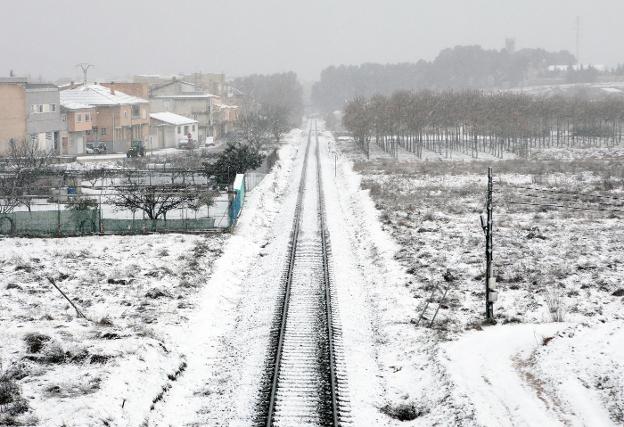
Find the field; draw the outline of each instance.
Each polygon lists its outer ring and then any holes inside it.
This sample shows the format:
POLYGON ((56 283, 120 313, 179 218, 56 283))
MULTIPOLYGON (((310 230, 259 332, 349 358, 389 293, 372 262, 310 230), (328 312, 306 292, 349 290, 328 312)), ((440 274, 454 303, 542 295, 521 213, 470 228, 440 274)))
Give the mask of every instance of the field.
POLYGON ((177 350, 172 333, 195 309, 198 293, 211 271, 213 261, 220 256, 224 240, 223 236, 152 235, 129 237, 90 237, 59 239, 33 239, 7 238, 1 240, 0 267, 0 335, 3 384, 20 384, 13 392, 21 397, 22 409, 9 404, 0 414, 1 422, 48 425, 140 424, 155 399, 185 366, 184 356, 177 350), (51 283, 50 279, 66 294, 84 315, 84 320, 51 283))
POLYGON ((395 388, 394 404, 401 402, 414 406, 421 426, 454 418, 460 424, 512 425, 517 422, 566 424, 580 421, 620 425, 624 419, 624 381, 621 358, 624 349, 615 337, 622 337, 624 292, 622 252, 624 248, 624 178, 619 154, 596 149, 541 153, 543 160, 455 161, 420 161, 404 158, 397 162, 375 150, 369 161, 344 139, 335 143, 342 156, 361 178, 360 188, 370 193, 384 231, 399 245, 393 256, 404 270, 409 300, 403 301, 394 316, 402 317, 384 334, 384 339, 400 338, 409 351, 388 346, 387 352, 380 350, 379 365, 403 370, 404 374, 386 373, 389 389, 395 388), (478 216, 485 213, 488 165, 494 168, 494 239, 493 269, 500 295, 493 309, 498 326, 485 325, 484 279, 485 263, 485 236, 478 216), (430 330, 426 319, 416 327, 424 301, 428 299, 435 286, 449 291, 430 330), (406 371, 407 366, 421 366, 420 372, 406 371), (424 384, 419 388, 404 383, 415 381, 424 384), (398 327, 397 322, 411 326, 398 327))

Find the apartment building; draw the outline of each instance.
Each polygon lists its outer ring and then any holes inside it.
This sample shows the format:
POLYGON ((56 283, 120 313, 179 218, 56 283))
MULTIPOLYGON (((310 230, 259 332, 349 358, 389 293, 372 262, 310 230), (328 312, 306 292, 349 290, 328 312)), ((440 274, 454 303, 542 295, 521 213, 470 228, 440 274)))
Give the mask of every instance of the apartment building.
POLYGON ((86 131, 86 142, 97 144, 104 141, 109 152, 124 152, 128 150, 132 141, 138 140, 147 141, 149 137, 149 122, 150 104, 146 99, 130 95, 112 88, 96 84, 88 84, 76 88, 61 91, 61 99, 64 105, 73 103, 91 107, 95 110, 92 116, 92 131, 86 131))
POLYGON ((61 138, 61 154, 74 155, 85 154, 87 141, 93 129, 93 124, 96 113, 95 107, 89 105, 72 102, 61 102, 61 110, 66 122, 67 130, 63 132, 61 138))
POLYGON ((9 77, 11 78, 0 78, 0 155, 7 154, 10 150, 11 143, 18 143, 22 141, 26 141, 36 144, 36 148, 44 151, 60 153, 60 135, 66 126, 61 115, 59 90, 56 85, 45 83, 30 83, 24 78, 9 77))

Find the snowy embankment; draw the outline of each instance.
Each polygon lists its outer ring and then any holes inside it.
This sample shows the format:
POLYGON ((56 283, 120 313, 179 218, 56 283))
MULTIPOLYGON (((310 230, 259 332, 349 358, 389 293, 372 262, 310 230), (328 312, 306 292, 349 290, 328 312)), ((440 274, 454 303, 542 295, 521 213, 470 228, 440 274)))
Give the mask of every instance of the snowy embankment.
MULTIPOLYGON (((347 292, 340 310, 353 306, 357 314, 345 317, 345 341, 351 380, 363 387, 362 375, 367 376, 367 393, 356 389, 355 400, 363 404, 356 410, 380 409, 371 416, 375 425, 620 425, 624 421, 622 319, 621 263, 618 258, 624 239, 621 225, 607 214, 535 212, 505 206, 499 221, 494 259, 501 296, 495 307, 500 326, 481 326, 483 299, 483 235, 478 223, 485 183, 481 165, 467 163, 448 172, 439 162, 414 168, 408 163, 392 164, 381 161, 356 165, 359 173, 353 172, 353 154, 337 153, 336 193, 346 222, 332 227, 331 235, 347 234, 351 245, 336 251, 351 254, 363 275, 344 273, 338 282, 347 292), (454 277, 449 297, 441 308, 435 330, 415 326, 419 305, 449 270, 454 277), (373 357, 377 369, 360 361, 373 357), (568 323, 550 323, 553 316, 563 318, 568 323)), ((609 178, 597 163, 594 173, 562 172, 548 177, 538 163, 536 177, 509 173, 497 179, 518 185, 550 184, 578 191, 598 191, 609 178)), ((334 140, 328 132, 325 136, 330 151, 334 140)), ((334 153, 328 156, 333 180, 334 153)))
MULTIPOLYGON (((215 264, 213 274, 198 297, 198 310, 184 327, 170 330, 180 351, 186 355, 187 368, 166 393, 149 416, 149 425, 232 425, 235 418, 251 417, 258 390, 254 382, 261 380, 259 371, 244 377, 245 363, 261 364, 268 340, 258 338, 258 325, 253 323, 257 316, 270 318, 273 298, 272 292, 277 289, 275 277, 266 283, 260 281, 260 273, 264 271, 272 274, 279 273, 283 256, 265 257, 271 246, 286 247, 282 241, 270 242, 282 211, 289 215, 290 191, 294 163, 301 157, 299 147, 303 144, 305 133, 294 129, 284 139, 284 144, 279 152, 279 160, 272 170, 248 196, 236 229, 225 245, 222 257, 215 264)), ((286 224, 279 224, 281 230, 290 231, 286 224)))

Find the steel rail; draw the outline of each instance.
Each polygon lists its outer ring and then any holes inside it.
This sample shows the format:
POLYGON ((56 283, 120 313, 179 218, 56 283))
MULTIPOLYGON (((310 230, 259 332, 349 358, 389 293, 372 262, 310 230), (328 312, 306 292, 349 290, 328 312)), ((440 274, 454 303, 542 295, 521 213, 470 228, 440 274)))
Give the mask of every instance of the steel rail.
POLYGON ((306 148, 295 210, 295 216, 293 226, 291 233, 287 267, 285 293, 283 305, 281 309, 281 319, 276 352, 273 370, 269 404, 266 422, 267 427, 273 426, 273 418, 275 407, 276 398, 279 386, 279 376, 282 354, 286 332, 287 317, 293 274, 295 263, 301 218, 302 204, 305 186, 308 159, 311 142, 311 129, 308 134, 308 140, 306 148))
POLYGON ((317 171, 318 197, 318 207, 320 215, 323 262, 325 293, 326 315, 328 343, 328 351, 330 375, 330 385, 332 417, 334 426, 339 426, 339 411, 337 399, 336 369, 335 364, 336 361, 334 347, 333 315, 332 306, 331 289, 328 254, 328 231, 326 227, 326 215, 322 182, 322 177, 320 153, 318 135, 318 129, 315 121, 316 145, 317 171))

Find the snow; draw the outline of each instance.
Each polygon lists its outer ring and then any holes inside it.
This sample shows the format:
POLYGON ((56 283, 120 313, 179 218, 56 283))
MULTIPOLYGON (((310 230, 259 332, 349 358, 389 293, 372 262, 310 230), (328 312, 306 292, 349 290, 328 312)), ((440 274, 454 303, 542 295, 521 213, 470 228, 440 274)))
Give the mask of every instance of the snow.
POLYGON ((285 258, 286 240, 291 228, 284 226, 292 222, 291 210, 295 208, 292 187, 293 162, 299 162, 301 157, 298 147, 302 139, 302 131, 295 130, 284 138, 285 143, 280 150, 278 163, 257 187, 249 193, 237 226, 215 267, 214 273, 207 283, 199 301, 200 308, 183 329, 176 332, 178 345, 187 356, 188 369, 174 385, 161 404, 157 406, 150 419, 155 425, 182 425, 186 424, 215 425, 249 425, 253 416, 261 376, 273 309, 271 303, 275 301, 281 266, 285 258))
POLYGON ((220 255, 224 239, 220 236, 188 236, 171 234, 163 235, 122 237, 116 236, 55 239, 2 239, 0 257, 0 336, 2 369, 17 367, 27 374, 20 382, 22 392, 32 409, 29 414, 39 419, 40 425, 58 425, 64 421, 69 425, 95 425, 105 421, 112 425, 140 425, 149 411, 152 401, 169 382, 168 376, 176 373, 184 358, 167 331, 176 329, 190 316, 196 303, 197 290, 203 287, 205 277, 210 275, 214 259, 220 255), (28 358, 42 355, 27 353, 23 339, 29 331, 48 335, 68 356, 66 361, 51 363, 28 358), (59 287, 73 300, 90 321, 78 318, 74 310, 48 282, 46 277, 54 278, 59 287))
POLYGON ((447 369, 456 387, 453 392, 468 397, 475 408, 479 424, 497 426, 528 425, 558 425, 562 424, 553 413, 549 413, 548 408, 538 395, 539 384, 527 382, 520 371, 520 366, 529 358, 532 351, 541 345, 545 336, 551 336, 563 328, 564 324, 529 325, 497 326, 483 331, 467 333, 456 341, 447 343, 442 346, 448 356, 447 369))
POLYGON ((218 96, 207 93, 202 93, 204 94, 195 94, 173 95, 161 95, 155 96, 152 98, 161 99, 201 99, 218 98, 218 96))
MULTIPOLYGON (((479 163, 422 162, 402 152, 400 162, 393 162, 382 152, 375 152, 376 161, 365 162, 348 141, 336 142, 330 132, 320 132, 320 150, 336 301, 342 334, 349 403, 355 426, 505 425, 622 425, 624 418, 624 319, 621 314, 621 220, 601 214, 560 215, 556 212, 529 212, 502 206, 502 194, 497 195, 495 264, 501 296, 495 307, 499 326, 482 324, 482 231, 477 225, 485 181, 479 163), (433 329, 415 326, 419 305, 447 268, 460 275, 433 329), (565 322, 552 323, 549 298, 555 296, 564 308, 565 322), (392 411, 403 406, 414 407, 415 419, 401 422, 392 411)), ((230 237, 168 235, 58 239, 2 239, 0 257, 0 354, 4 368, 24 364, 27 375, 19 384, 40 424, 94 425, 252 425, 266 363, 265 358, 290 235, 307 133, 296 129, 284 138, 276 166, 248 195, 237 228, 230 237), (73 357, 84 356, 69 363, 41 363, 25 352, 23 338, 28 331, 48 335, 73 357), (47 282, 46 276, 56 277, 60 285, 95 323, 82 320, 47 282), (91 363, 93 356, 111 357, 102 363, 91 363), (145 295, 163 291, 164 295, 153 299, 145 295), (116 339, 103 338, 110 332, 116 339)), ((538 173, 508 171, 497 174, 497 186, 526 185, 594 192, 604 181, 601 168, 546 173, 538 167, 538 173)))
POLYGON ((153 119, 169 124, 177 126, 182 125, 193 124, 198 123, 198 121, 190 118, 173 113, 169 112, 160 112, 158 113, 151 113, 150 116, 153 119))
MULTIPOLYGON (((392 162, 385 153, 372 152, 376 159, 369 162, 347 141, 334 142, 331 134, 325 133, 334 185, 327 186, 327 193, 337 192, 339 204, 330 210, 332 246, 342 289, 350 289, 341 306, 350 384, 358 385, 352 388, 354 412, 366 411, 373 425, 621 425, 624 418, 622 388, 621 298, 613 296, 620 283, 621 271, 611 254, 621 248, 621 227, 600 215, 559 217, 556 213, 526 214, 509 209, 498 213, 495 267, 504 277, 496 313, 500 322, 522 322, 491 327, 480 325, 482 306, 481 280, 482 233, 475 218, 482 205, 480 189, 485 188, 484 175, 467 172, 479 169, 479 163, 454 165, 452 173, 440 162, 430 163, 402 158, 392 162), (437 280, 447 267, 464 275, 438 316, 439 329, 416 328, 413 323, 428 285, 437 280), (400 422, 372 410, 402 404, 414 405, 419 415, 414 421, 400 422), (550 323, 546 287, 555 280, 559 290, 549 290, 560 297, 567 323, 550 323), (527 240, 526 231, 537 225, 548 240, 527 240), (337 178, 333 178, 334 146, 337 150, 337 178), (333 238, 342 234, 349 238, 350 244, 333 238), (349 267, 348 257, 355 259, 356 271, 349 267), (468 200, 474 192, 475 200, 461 207, 468 200), (520 283, 506 283, 508 277, 520 283)), ((512 173, 497 174, 497 182, 551 187, 584 192, 602 184, 599 165, 594 173, 562 172, 537 176, 512 173)))
POLYGON ((131 104, 147 103, 150 102, 144 99, 129 95, 117 90, 113 91, 109 88, 104 86, 93 84, 81 86, 77 88, 60 91, 60 96, 61 104, 72 103, 77 103, 92 106, 122 105, 131 104))
POLYGON ((61 101, 61 106, 69 110, 77 110, 90 109, 95 108, 91 105, 81 103, 68 101, 66 102, 61 101))

